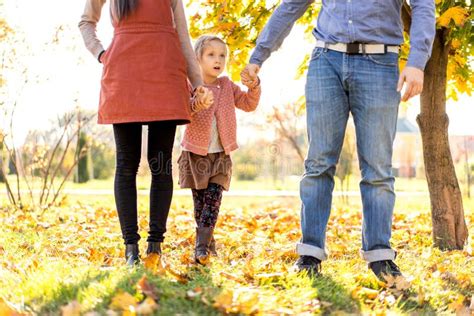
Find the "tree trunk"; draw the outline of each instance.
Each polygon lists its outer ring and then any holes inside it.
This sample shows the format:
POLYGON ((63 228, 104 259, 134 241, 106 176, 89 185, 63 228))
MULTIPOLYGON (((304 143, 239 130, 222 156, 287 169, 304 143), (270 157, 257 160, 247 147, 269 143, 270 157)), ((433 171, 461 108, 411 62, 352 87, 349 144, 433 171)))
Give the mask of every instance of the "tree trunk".
POLYGON ((426 67, 423 93, 421 95, 421 108, 417 121, 421 131, 425 169, 430 194, 434 245, 441 249, 462 249, 466 242, 468 235, 468 231, 465 223, 462 199, 462 195, 456 175, 449 145, 448 130, 449 119, 446 113, 446 80, 449 46, 447 42, 448 30, 444 29, 437 29, 431 58, 426 67))

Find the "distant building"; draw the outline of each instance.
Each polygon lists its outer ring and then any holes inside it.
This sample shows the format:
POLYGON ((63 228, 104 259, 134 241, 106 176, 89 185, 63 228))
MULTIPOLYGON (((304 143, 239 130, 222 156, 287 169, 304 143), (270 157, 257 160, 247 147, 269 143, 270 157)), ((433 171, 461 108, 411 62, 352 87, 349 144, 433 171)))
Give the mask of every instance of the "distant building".
MULTIPOLYGON (((423 152, 421 135, 417 125, 413 124, 405 117, 400 117, 397 122, 397 132, 394 144, 393 160, 392 161, 394 175, 398 177, 424 177, 424 171, 423 152)), ((474 128, 472 134, 464 135, 449 135, 450 149, 454 164, 474 164, 474 128)))
POLYGON ((465 163, 467 159, 472 164, 474 164, 474 135, 453 135, 449 137, 451 153, 453 158, 454 163, 465 163))
POLYGON ((392 160, 393 172, 396 177, 404 177, 409 178, 417 176, 417 170, 423 163, 422 151, 421 136, 418 127, 412 123, 405 117, 400 117, 397 122, 397 132, 394 144, 393 158, 392 160))

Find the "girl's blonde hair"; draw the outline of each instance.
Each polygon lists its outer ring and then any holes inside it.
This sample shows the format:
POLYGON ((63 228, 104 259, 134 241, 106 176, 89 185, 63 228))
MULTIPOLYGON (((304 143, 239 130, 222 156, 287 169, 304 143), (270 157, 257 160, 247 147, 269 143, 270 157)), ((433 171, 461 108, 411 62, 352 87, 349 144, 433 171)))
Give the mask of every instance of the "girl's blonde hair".
POLYGON ((217 36, 213 35, 203 35, 198 38, 194 46, 194 50, 196 55, 199 60, 202 56, 203 51, 207 44, 212 41, 217 41, 223 44, 226 48, 226 55, 228 54, 228 50, 227 45, 224 41, 224 40, 217 36))

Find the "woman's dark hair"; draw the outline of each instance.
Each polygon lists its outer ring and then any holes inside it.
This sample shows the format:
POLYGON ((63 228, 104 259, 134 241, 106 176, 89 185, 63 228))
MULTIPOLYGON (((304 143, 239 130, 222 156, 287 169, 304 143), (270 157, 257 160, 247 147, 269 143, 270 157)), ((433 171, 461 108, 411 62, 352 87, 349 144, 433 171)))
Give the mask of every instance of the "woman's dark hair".
POLYGON ((131 14, 136 8, 139 0, 112 0, 111 3, 111 10, 112 16, 114 20, 119 21, 131 14))

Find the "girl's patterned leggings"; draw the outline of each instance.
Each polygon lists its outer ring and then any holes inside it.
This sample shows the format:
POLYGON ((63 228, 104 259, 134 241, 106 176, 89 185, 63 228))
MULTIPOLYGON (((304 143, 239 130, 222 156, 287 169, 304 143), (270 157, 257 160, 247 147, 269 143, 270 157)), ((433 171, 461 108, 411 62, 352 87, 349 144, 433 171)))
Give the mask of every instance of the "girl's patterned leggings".
POLYGON ((199 190, 193 189, 192 190, 194 205, 194 214, 196 222, 198 227, 215 227, 217 220, 221 203, 222 198, 223 186, 213 183, 209 183, 208 188, 199 190))

